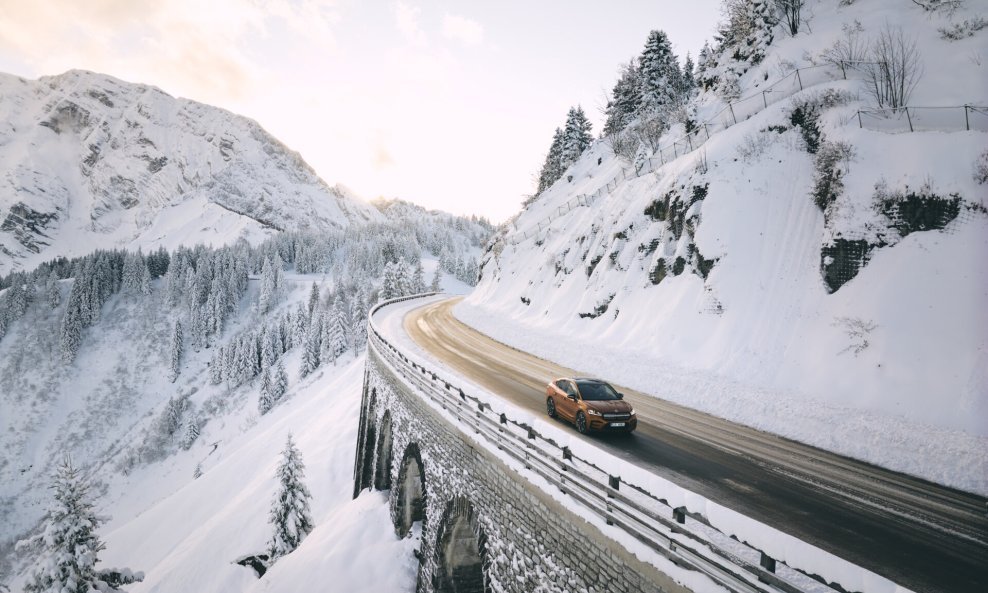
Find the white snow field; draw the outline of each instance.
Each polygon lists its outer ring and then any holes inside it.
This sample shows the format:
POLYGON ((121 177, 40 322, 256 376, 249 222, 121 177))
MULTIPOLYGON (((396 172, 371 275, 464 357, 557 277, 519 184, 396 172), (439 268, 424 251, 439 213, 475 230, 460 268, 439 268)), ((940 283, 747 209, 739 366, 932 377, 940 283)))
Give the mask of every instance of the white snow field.
POLYGON ((393 530, 385 493, 367 492, 352 501, 354 446, 358 424, 364 356, 340 366, 324 368, 292 390, 288 400, 257 421, 257 425, 242 433, 234 418, 189 450, 160 464, 142 469, 110 486, 114 496, 103 503, 116 515, 103 529, 107 547, 101 558, 105 566, 126 566, 146 572, 144 582, 127 587, 127 591, 278 591, 331 590, 372 592, 412 590, 418 563, 412 553, 419 543, 412 538, 399 540, 393 530), (277 484, 275 470, 287 433, 292 433, 302 454, 315 527, 296 551, 280 559, 259 581, 252 569, 232 563, 241 556, 265 552, 272 531, 267 519, 277 484), (202 476, 192 480, 195 464, 202 463, 202 476), (210 455, 213 440, 222 440, 223 447, 210 455), (131 496, 136 489, 145 495, 131 496))
MULTIPOLYGON (((587 206, 565 207, 579 195, 592 195, 629 165, 598 140, 567 173, 514 220, 487 259, 479 287, 454 311, 460 319, 507 344, 666 399, 823 448, 976 493, 988 494, 988 365, 988 186, 977 183, 973 173, 988 144, 986 132, 960 130, 889 133, 859 128, 855 111, 872 106, 858 73, 843 81, 837 68, 836 80, 808 88, 711 137, 703 147, 636 179, 633 175, 587 206), (844 90, 847 102, 822 111, 818 124, 826 140, 849 143, 853 156, 843 164, 843 190, 826 215, 813 203, 814 158, 789 116, 795 102, 819 96, 824 89, 844 90), (918 192, 960 198, 959 214, 941 230, 917 231, 901 237, 877 209, 883 186, 886 192, 918 192), (822 248, 836 239, 884 242, 852 279, 831 294, 821 272, 822 248), (686 210, 687 230, 672 234, 668 223, 647 214, 646 209, 672 192, 688 202, 705 188, 706 194, 686 210), (699 254, 714 265, 705 278, 694 264, 699 254), (662 257, 668 273, 657 283, 652 274, 662 257), (677 273, 672 264, 681 256, 687 265, 677 273)), ((860 22, 865 39, 890 23, 915 36, 925 69, 910 105, 988 105, 988 65, 970 57, 984 51, 988 29, 960 41, 941 40, 936 29, 946 23, 909 3, 874 2, 838 7, 836 2, 811 2, 810 33, 777 37, 764 61, 741 78, 742 96, 757 92, 793 66, 820 64, 820 54, 842 36, 842 26, 860 22)), ((707 91, 695 100, 700 121, 727 105, 707 91)), ((955 20, 978 13, 969 2, 955 20)), ((683 132, 678 124, 669 134, 670 140, 683 132)))

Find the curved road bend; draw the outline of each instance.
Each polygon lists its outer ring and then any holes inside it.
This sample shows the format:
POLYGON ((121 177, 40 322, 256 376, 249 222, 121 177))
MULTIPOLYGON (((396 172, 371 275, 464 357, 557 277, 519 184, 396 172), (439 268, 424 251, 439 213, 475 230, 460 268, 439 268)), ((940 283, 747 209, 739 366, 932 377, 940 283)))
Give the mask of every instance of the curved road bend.
MULTIPOLYGON (((619 386, 639 415, 638 430, 631 436, 610 435, 590 437, 595 444, 692 491, 868 569, 916 592, 988 592, 988 521, 985 498, 887 470, 734 423, 619 386)), ((406 333, 423 349, 472 381, 525 408, 544 413, 544 387, 552 377, 585 375, 504 345, 459 322, 450 311, 459 299, 446 299, 410 311, 403 322, 406 333)))

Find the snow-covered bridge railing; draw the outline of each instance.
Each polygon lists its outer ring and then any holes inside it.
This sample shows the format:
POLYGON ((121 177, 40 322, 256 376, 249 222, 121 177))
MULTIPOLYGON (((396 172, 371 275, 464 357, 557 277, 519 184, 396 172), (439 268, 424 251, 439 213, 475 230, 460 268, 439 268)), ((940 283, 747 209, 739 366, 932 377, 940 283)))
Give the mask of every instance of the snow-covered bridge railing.
MULTIPOLYGON (((730 591, 755 593, 821 591, 831 591, 827 585, 712 527, 703 516, 690 512, 684 507, 673 508, 664 499, 625 479, 619 473, 581 456, 530 426, 494 409, 489 395, 470 392, 453 376, 412 352, 405 352, 381 333, 373 315, 383 307, 397 302, 429 295, 392 300, 375 307, 370 314, 368 331, 371 356, 385 364, 416 395, 452 416, 458 429, 487 448, 511 459, 518 467, 543 480, 563 494, 570 501, 566 507, 579 508, 626 534, 679 567, 702 573, 730 591)), ((360 448, 355 473, 355 491, 370 486, 371 465, 361 469, 360 448)), ((528 488, 540 482, 530 479, 528 488)))

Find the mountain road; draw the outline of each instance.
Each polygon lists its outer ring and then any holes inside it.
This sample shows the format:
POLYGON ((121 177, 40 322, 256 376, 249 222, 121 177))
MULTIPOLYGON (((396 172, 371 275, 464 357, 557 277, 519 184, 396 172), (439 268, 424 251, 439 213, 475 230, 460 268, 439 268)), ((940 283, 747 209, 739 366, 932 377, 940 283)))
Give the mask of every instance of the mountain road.
MULTIPOLYGON (((634 407, 639 417, 638 430, 630 435, 582 436, 605 450, 703 496, 883 576, 918 593, 937 592, 982 592, 988 584, 988 516, 984 497, 935 484, 760 431, 616 385, 634 407)), ((457 320, 451 310, 458 300, 454 298, 431 303, 409 312, 402 323, 407 334, 420 348, 466 378, 516 405, 544 414, 546 382, 561 376, 586 376, 578 370, 563 367, 495 341, 457 320)))

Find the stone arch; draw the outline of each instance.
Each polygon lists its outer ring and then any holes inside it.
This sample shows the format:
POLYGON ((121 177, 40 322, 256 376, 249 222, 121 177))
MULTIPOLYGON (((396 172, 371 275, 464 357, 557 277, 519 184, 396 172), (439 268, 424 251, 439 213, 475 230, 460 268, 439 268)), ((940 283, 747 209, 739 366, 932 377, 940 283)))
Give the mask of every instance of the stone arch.
POLYGON ((379 490, 386 490, 391 488, 392 444, 392 423, 390 411, 386 411, 381 422, 381 427, 378 433, 374 480, 374 487, 379 490))
POLYGON ((394 524, 399 537, 406 537, 414 523, 425 519, 426 496, 425 479, 425 473, 418 444, 413 442, 406 447, 400 467, 394 505, 394 524))
POLYGON ((373 470, 374 456, 376 449, 376 427, 373 421, 378 389, 373 388, 368 391, 365 385, 365 395, 361 412, 361 419, 358 434, 358 443, 354 471, 354 490, 353 497, 356 498, 363 489, 373 487, 373 470))
POLYGON ((456 497, 449 502, 445 510, 438 530, 435 551, 436 566, 433 578, 433 590, 437 593, 489 593, 491 589, 485 571, 487 564, 486 538, 474 508, 468 499, 461 497, 456 497))

